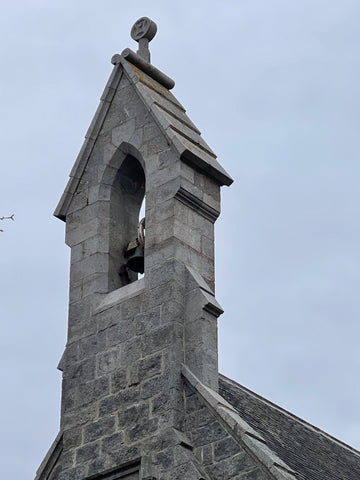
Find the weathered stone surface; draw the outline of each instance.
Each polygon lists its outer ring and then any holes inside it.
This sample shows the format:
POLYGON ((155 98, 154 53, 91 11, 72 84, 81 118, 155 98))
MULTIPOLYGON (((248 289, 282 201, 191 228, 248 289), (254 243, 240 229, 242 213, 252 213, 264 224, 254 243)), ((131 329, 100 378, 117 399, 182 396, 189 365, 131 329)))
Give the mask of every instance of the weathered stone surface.
POLYGON ((69 336, 61 367, 63 371, 62 426, 64 434, 61 479, 83 479, 141 459, 142 477, 155 479, 210 480, 210 470, 240 453, 231 443, 227 432, 204 405, 200 405, 194 393, 185 399, 186 386, 181 375, 182 363, 187 363, 205 384, 217 388, 217 352, 216 315, 209 313, 209 304, 217 304, 213 296, 214 272, 214 222, 219 212, 219 182, 209 170, 223 172, 212 152, 179 103, 166 88, 122 58, 116 58, 114 71, 103 93, 100 106, 88 131, 86 143, 72 172, 73 177, 57 214, 66 220, 66 242, 71 248, 69 336), (136 239, 140 208, 145 196, 145 278, 137 280, 137 274, 127 267, 126 246, 136 239), (182 154, 190 147, 200 152, 201 161, 196 168, 182 154), (208 173, 201 170, 210 156, 208 173), (191 276, 187 267, 194 268, 191 276))

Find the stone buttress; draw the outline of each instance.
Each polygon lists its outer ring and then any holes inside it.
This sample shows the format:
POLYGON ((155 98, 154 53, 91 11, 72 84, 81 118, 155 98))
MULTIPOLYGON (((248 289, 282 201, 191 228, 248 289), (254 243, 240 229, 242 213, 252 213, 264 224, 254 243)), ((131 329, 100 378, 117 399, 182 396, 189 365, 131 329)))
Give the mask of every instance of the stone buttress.
POLYGON ((114 67, 55 215, 66 222, 66 243, 71 249, 69 317, 67 345, 59 366, 63 374, 60 432, 37 473, 36 480, 135 479, 240 479, 292 478, 273 475, 241 437, 230 406, 218 394, 217 337, 217 317, 223 312, 214 296, 214 224, 220 212, 220 185, 230 185, 232 181, 170 90, 174 85, 173 81, 149 63, 146 32, 157 27, 148 18, 142 18, 133 37, 140 43, 137 54, 128 49, 112 58, 114 67), (140 278, 127 268, 126 247, 136 239, 141 205, 145 206, 146 229, 145 233, 144 276, 140 278), (219 409, 220 403, 228 412, 226 418, 219 409))

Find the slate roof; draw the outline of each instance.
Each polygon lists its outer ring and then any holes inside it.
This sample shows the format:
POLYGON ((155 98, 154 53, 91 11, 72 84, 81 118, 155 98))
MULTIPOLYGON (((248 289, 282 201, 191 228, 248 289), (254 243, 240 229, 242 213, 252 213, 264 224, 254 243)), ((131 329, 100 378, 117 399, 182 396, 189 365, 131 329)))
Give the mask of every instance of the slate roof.
POLYGON ((263 436, 269 448, 279 456, 295 473, 295 477, 299 480, 360 480, 360 452, 359 452, 299 418, 284 410, 233 381, 220 375, 219 392, 235 409, 243 420, 249 424, 253 429, 263 436))

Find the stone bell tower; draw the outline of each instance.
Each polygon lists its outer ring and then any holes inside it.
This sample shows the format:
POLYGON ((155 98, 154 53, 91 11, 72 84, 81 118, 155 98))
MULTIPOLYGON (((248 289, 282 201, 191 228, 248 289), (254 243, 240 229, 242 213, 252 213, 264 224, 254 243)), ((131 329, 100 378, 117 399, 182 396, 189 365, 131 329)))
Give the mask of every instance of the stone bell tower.
POLYGON ((146 479, 207 478, 196 464, 190 441, 186 434, 185 388, 184 371, 215 393, 218 388, 217 346, 217 317, 223 312, 214 296, 214 224, 220 212, 220 186, 232 184, 232 180, 216 159, 216 155, 204 141, 198 129, 187 116, 184 108, 170 91, 175 82, 151 64, 148 44, 156 32, 156 23, 145 17, 138 20, 130 33, 139 45, 137 53, 127 49, 111 58, 114 67, 71 173, 69 182, 54 214, 66 223, 66 243, 71 249, 69 316, 67 344, 59 368, 63 374, 60 432, 37 473, 37 479, 146 479), (145 207, 144 277, 129 269, 129 258, 138 244, 139 211, 144 201, 145 207), (184 476, 184 464, 190 473, 184 476))

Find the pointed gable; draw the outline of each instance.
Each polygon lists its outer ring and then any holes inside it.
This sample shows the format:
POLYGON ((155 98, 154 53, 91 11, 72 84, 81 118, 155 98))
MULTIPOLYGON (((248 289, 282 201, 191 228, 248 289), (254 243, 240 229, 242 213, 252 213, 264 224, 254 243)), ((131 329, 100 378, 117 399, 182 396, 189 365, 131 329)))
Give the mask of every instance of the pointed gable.
MULTIPOLYGON (((216 155, 202 138, 199 130, 186 114, 186 110, 170 91, 175 83, 168 77, 129 49, 125 49, 122 55, 114 55, 112 59, 114 67, 103 93, 97 110, 85 136, 85 140, 70 174, 70 178, 54 214, 58 218, 65 220, 69 206, 81 180, 98 138, 105 124, 109 120, 110 110, 116 94, 122 96, 121 86, 126 78, 129 85, 128 89, 133 89, 144 108, 149 114, 161 133, 183 162, 191 165, 214 180, 220 185, 229 185, 234 181, 216 159, 216 155)), ((115 112, 121 115, 118 105, 115 112)))

